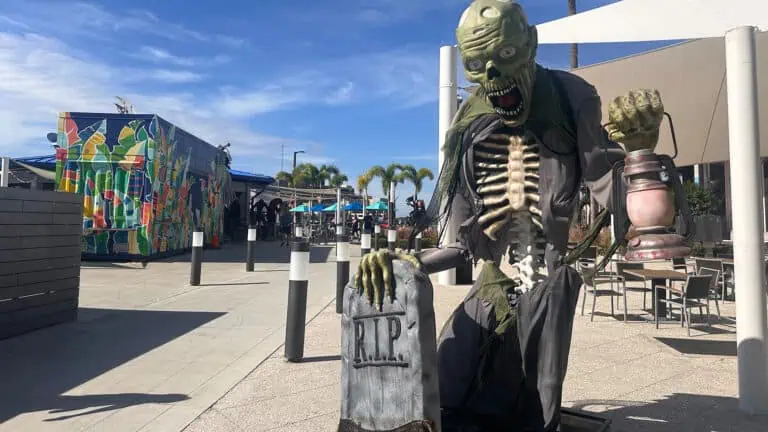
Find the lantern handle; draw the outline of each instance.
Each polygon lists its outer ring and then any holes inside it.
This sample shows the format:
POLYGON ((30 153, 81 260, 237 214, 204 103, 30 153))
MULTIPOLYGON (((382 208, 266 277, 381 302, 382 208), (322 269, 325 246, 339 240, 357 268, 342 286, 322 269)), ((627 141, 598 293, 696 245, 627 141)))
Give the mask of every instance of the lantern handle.
POLYGON ((673 145, 674 149, 674 153, 671 157, 672 161, 673 160, 677 157, 678 153, 678 149, 675 132, 671 115, 667 112, 664 112, 664 114, 667 118, 669 122, 669 124, 673 145))
MULTIPOLYGON (((663 116, 666 116, 668 120, 671 134, 674 151, 674 154, 670 157, 674 160, 678 154, 678 148, 677 144, 675 131, 671 115, 665 111, 663 116)), ((606 159, 610 161, 608 157, 608 148, 605 143, 601 143, 606 159)), ((607 122, 601 126, 604 131, 607 126, 613 123, 607 122)))

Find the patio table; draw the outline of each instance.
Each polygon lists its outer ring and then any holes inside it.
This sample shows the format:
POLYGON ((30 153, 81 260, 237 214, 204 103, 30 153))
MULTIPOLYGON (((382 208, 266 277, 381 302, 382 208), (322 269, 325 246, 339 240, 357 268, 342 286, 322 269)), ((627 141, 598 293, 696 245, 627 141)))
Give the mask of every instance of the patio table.
POLYGON ((624 273, 641 279, 645 281, 650 281, 652 290, 653 300, 655 307, 656 314, 660 316, 666 316, 666 303, 660 300, 667 298, 667 289, 682 295, 682 290, 667 287, 667 281, 686 281, 688 275, 682 272, 671 270, 639 269, 625 269, 624 273), (656 286, 660 287, 658 291, 659 297, 656 296, 656 286))

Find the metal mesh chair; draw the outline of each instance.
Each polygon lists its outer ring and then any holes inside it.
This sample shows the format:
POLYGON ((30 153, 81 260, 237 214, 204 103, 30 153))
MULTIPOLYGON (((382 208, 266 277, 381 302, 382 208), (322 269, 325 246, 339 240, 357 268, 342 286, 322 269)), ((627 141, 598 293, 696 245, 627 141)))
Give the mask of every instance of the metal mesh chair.
POLYGON ((645 279, 636 277, 624 272, 628 270, 638 270, 644 268, 644 264, 635 262, 616 262, 616 281, 621 287, 621 291, 624 298, 624 322, 627 322, 628 309, 627 304, 627 293, 630 291, 639 292, 643 292, 643 310, 646 310, 646 305, 647 293, 652 293, 652 289, 648 287, 645 279), (628 286, 626 282, 643 282, 643 286, 628 286))
MULTIPOLYGON (((658 300, 670 307, 679 307, 681 310, 681 326, 686 325, 689 337, 690 336, 691 308, 706 308, 706 318, 708 326, 711 326, 709 314, 709 300, 712 281, 712 275, 707 275, 695 276, 689 275, 684 286, 680 297, 663 299, 658 300)), ((658 311, 654 309, 656 328, 659 328, 659 322, 658 311)), ((654 287, 655 291, 659 287, 654 287)), ((656 298, 659 298, 656 292, 656 298)))

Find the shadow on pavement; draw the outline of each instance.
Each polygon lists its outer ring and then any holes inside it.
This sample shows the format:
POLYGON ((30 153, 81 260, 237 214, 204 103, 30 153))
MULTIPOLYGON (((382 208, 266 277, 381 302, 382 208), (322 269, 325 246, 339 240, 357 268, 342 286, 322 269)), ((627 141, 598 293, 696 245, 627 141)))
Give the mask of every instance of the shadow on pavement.
POLYGON ((136 405, 152 403, 155 404, 163 404, 179 402, 189 399, 188 395, 178 394, 156 394, 124 393, 118 394, 76 395, 77 396, 65 395, 60 396, 58 400, 57 408, 49 411, 50 414, 64 414, 57 417, 44 420, 47 422, 61 421, 84 415, 90 415, 98 413, 121 409, 136 405), (65 413, 83 410, 85 408, 94 408, 81 413, 65 414, 65 413))
POLYGON ((708 355, 719 356, 731 356, 735 357, 737 354, 737 343, 733 340, 724 341, 714 340, 673 338, 655 337, 656 340, 677 351, 683 354, 708 355))
MULTIPOLYGON (((280 246, 279 242, 257 242, 254 251, 254 261, 256 265, 260 264, 288 264, 290 261, 290 248, 286 246, 280 246)), ((203 253, 203 262, 216 263, 241 263, 245 264, 246 258, 246 243, 229 243, 218 249, 206 249, 203 253)), ((310 253, 310 263, 322 263, 327 262, 335 246, 331 244, 325 245, 319 245, 313 244, 310 253)), ((179 262, 190 262, 191 254, 184 254, 158 260, 156 262, 166 262, 170 263, 179 262)), ((150 262, 149 267, 153 264, 150 262)))
POLYGON ((101 309, 81 308, 76 322, 58 325, 13 338, 0 341, 0 424, 21 414, 38 411, 61 413, 90 409, 97 411, 60 416, 59 420, 79 415, 122 408, 127 406, 151 403, 168 403, 186 399, 187 395, 169 394, 113 394, 68 396, 64 393, 147 352, 163 345, 223 315, 221 312, 191 312, 101 309))
POLYGON ((322 356, 306 357, 301 360, 301 363, 313 363, 331 361, 337 361, 341 360, 341 356, 339 355, 326 355, 322 356))
POLYGON ((667 432, 698 431, 726 431, 755 432, 764 431, 768 416, 749 416, 738 409, 738 400, 734 398, 683 393, 674 393, 662 399, 651 402, 641 402, 622 400, 586 400, 578 401, 573 404, 574 409, 588 411, 592 408, 598 407, 607 411, 597 414, 602 417, 609 417, 612 421, 611 430, 622 431, 667 432))

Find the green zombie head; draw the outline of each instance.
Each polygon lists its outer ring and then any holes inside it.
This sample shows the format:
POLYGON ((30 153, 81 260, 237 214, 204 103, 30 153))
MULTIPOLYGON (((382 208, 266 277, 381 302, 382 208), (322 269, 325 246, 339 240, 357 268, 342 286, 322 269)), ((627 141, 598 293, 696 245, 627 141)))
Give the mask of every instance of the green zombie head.
POLYGON ((532 92, 536 69, 535 58, 537 47, 537 32, 534 26, 529 25, 521 5, 513 0, 475 0, 463 13, 456 32, 459 49, 468 81, 478 84, 483 95, 487 97, 496 112, 511 126, 520 126, 525 122, 530 112, 532 100, 532 92))

